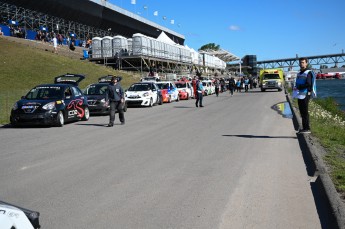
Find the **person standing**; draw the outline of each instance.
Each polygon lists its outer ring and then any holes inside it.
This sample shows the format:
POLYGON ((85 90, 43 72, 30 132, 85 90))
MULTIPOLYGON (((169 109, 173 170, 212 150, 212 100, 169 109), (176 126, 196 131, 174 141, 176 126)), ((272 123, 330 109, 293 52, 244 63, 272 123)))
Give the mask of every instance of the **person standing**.
POLYGON ((300 58, 299 61, 300 68, 300 72, 297 74, 296 81, 294 89, 294 97, 298 99, 298 105, 300 112, 300 113, 302 120, 302 129, 300 129, 298 133, 307 134, 305 133, 310 133, 310 129, 309 118, 308 108, 309 102, 313 88, 313 73, 311 69, 309 68, 308 63, 308 59, 306 58, 300 58))
POLYGON ((54 53, 58 53, 57 52, 58 41, 55 34, 53 40, 54 53))
POLYGON ((230 94, 232 97, 235 89, 236 84, 234 79, 232 76, 229 80, 229 88, 230 94))
POLYGON ((121 77, 117 77, 113 76, 110 83, 107 88, 106 97, 105 99, 110 106, 109 122, 108 127, 113 127, 115 119, 115 114, 116 110, 118 111, 119 115, 119 119, 122 125, 126 124, 125 123, 124 113, 123 109, 125 101, 124 100, 124 92, 119 82, 121 79, 121 77))
POLYGON ((215 91, 217 98, 219 95, 219 89, 220 85, 218 79, 216 79, 214 83, 215 87, 215 91))
POLYGON ((197 80, 196 85, 197 94, 196 103, 195 102, 196 107, 203 107, 202 102, 203 98, 204 88, 202 83, 201 80, 197 80))

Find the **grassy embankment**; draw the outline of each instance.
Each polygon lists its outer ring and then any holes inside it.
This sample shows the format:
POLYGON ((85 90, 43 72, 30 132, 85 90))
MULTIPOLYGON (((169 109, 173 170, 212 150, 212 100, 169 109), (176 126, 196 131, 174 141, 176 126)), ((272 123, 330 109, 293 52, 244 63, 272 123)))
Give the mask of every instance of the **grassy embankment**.
POLYGON ((339 110, 335 101, 331 98, 327 98, 325 99, 318 99, 311 101, 310 106, 310 119, 313 136, 314 135, 317 137, 324 148, 326 149, 327 153, 324 157, 324 159, 329 168, 331 177, 334 183, 336 188, 339 192, 345 199, 345 113, 339 110))
MULTIPOLYGON (((320 143, 325 149, 327 153, 323 158, 328 167, 328 171, 335 186, 344 200, 345 198, 345 113, 339 109, 334 99, 330 98, 323 99, 311 99, 309 108, 311 131, 312 129, 312 135, 316 137, 320 143)), ((293 104, 298 110, 297 100, 295 98, 293 104)), ((291 94, 291 88, 287 91, 291 94)))
POLYGON ((39 84, 48 83, 53 83, 55 77, 67 73, 75 73, 87 75, 86 76, 85 80, 80 83, 80 88, 85 88, 88 84, 96 82, 100 76, 111 74, 124 76, 122 82, 123 87, 127 87, 133 82, 138 81, 138 77, 134 77, 131 73, 119 71, 115 71, 111 68, 103 66, 99 66, 86 60, 81 60, 74 58, 63 56, 63 54, 55 54, 50 51, 44 51, 44 49, 40 49, 9 40, 5 38, 0 37, 0 120, 0 124, 4 124, 9 123, 10 110, 15 101, 25 94, 33 87, 39 84))

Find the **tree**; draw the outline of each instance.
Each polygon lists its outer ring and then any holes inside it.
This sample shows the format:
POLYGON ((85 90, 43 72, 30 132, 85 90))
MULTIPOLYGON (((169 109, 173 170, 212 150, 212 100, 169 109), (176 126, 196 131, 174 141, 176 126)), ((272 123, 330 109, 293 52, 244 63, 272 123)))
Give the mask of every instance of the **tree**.
POLYGON ((218 51, 220 49, 220 45, 216 45, 215 43, 208 43, 210 44, 203 45, 199 50, 199 51, 202 50, 206 50, 204 51, 211 50, 218 51))

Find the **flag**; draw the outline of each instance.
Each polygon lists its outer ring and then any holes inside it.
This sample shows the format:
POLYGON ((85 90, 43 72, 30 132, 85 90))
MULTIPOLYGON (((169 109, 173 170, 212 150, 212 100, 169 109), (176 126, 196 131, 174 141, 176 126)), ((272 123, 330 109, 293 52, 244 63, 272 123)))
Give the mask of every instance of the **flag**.
POLYGON ((136 0, 131 0, 131 4, 134 4, 132 5, 136 4, 136 0))
POLYGON ((174 20, 171 20, 170 23, 173 24, 174 24, 174 20))
POLYGON ((156 16, 158 16, 158 11, 154 11, 153 15, 156 16))

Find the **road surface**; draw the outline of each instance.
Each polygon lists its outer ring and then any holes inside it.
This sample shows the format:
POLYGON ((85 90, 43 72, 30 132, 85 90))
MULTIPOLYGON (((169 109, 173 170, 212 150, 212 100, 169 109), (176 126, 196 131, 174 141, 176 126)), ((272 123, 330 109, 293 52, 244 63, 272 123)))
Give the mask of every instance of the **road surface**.
MULTIPOLYGON (((41 212, 40 222, 43 229, 86 228, 145 228, 149 229, 176 228, 196 228, 200 229, 227 228, 288 228, 322 228, 311 186, 314 178, 308 176, 292 120, 284 117, 272 107, 287 100, 283 92, 261 92, 254 90, 247 93, 235 93, 233 97, 226 93, 204 97, 204 108, 196 108, 193 100, 176 102, 150 108, 129 108, 125 114, 126 125, 116 125, 112 128, 104 127, 108 122, 108 116, 91 117, 89 121, 70 123, 61 128, 0 128, 0 200, 41 212)), ((118 114, 114 123, 119 124, 118 114)))

